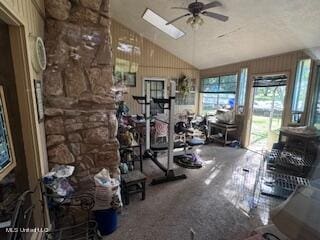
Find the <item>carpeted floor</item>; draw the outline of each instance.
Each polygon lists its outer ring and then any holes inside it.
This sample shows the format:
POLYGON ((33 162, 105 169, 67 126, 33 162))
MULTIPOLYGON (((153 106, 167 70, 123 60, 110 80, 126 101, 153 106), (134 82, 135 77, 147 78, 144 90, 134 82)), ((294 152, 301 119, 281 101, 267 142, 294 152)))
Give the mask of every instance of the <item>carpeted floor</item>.
MULTIPOLYGON (((197 151, 206 164, 203 168, 195 170, 177 168, 175 172, 186 173, 188 179, 154 186, 147 186, 146 201, 141 201, 138 195, 130 197, 130 205, 124 207, 119 217, 118 229, 112 234, 103 238, 107 240, 190 240, 191 230, 195 232, 195 240, 231 240, 244 239, 256 227, 267 223, 270 206, 274 204, 271 200, 262 197, 258 194, 253 195, 256 184, 255 180, 259 170, 261 155, 241 149, 212 145, 200 146, 197 151)), ((160 170, 150 159, 143 162, 144 172, 148 178, 148 184, 153 177, 162 175, 160 170)), ((162 155, 160 160, 165 161, 167 156, 162 155)))

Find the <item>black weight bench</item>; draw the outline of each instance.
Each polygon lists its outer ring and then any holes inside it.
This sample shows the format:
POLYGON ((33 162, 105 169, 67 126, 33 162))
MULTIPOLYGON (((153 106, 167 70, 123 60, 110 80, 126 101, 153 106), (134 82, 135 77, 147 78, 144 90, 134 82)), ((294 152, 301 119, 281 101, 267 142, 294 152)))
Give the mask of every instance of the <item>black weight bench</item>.
MULTIPOLYGON (((151 148, 154 152, 165 151, 163 150, 168 150, 168 143, 159 143, 155 145, 151 145, 150 149, 151 148)), ((189 145, 181 141, 179 141, 174 143, 174 149, 182 148, 186 149, 185 148, 189 147, 189 145)))

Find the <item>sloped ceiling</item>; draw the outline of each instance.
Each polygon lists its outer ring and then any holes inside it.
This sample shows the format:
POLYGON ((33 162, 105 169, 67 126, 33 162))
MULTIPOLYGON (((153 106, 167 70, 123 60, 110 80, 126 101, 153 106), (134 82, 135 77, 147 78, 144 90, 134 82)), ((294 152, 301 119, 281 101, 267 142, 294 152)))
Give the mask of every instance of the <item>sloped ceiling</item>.
MULTIPOLYGON (((146 8, 150 8, 164 18, 169 20, 186 13, 182 10, 174 10, 170 8, 174 6, 185 7, 193 1, 189 0, 111 0, 111 14, 112 18, 145 37, 182 59, 200 69, 204 69, 208 68, 281 53, 320 46, 320 0, 220 0, 224 7, 214 8, 211 11, 223 14, 230 17, 228 22, 220 22, 210 18, 203 17, 206 23, 195 32, 190 26, 185 23, 186 19, 182 19, 174 24, 187 34, 185 36, 177 40, 171 38, 148 23, 144 21, 141 17, 146 8), (217 37, 226 33, 224 37, 217 37)), ((203 3, 212 2, 209 0, 202 0, 203 3)))

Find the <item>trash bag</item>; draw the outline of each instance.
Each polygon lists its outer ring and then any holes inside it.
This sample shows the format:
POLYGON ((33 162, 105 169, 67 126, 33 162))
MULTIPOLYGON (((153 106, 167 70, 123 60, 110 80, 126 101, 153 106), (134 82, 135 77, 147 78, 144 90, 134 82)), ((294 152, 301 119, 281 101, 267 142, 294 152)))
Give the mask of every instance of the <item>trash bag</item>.
POLYGON ((68 180, 69 179, 63 178, 57 178, 53 183, 51 186, 51 188, 57 195, 62 196, 64 197, 69 196, 74 192, 74 189, 70 184, 68 180))
POLYGON ((46 188, 48 188, 54 195, 61 196, 61 198, 57 198, 57 197, 53 198, 53 201, 57 202, 61 202, 67 197, 73 194, 74 193, 74 189, 69 182, 70 181, 66 178, 71 176, 72 175, 74 170, 74 166, 64 165, 57 165, 52 168, 52 170, 43 177, 43 182, 46 188))
POLYGON ((62 177, 66 178, 71 176, 73 173, 75 168, 74 166, 66 165, 55 165, 50 172, 54 173, 54 175, 58 178, 62 178, 62 177))
POLYGON ((110 177, 110 172, 106 169, 102 169, 101 171, 94 176, 95 186, 95 205, 93 210, 99 210, 111 208, 118 208, 122 206, 121 196, 120 191, 120 184, 119 180, 110 177))

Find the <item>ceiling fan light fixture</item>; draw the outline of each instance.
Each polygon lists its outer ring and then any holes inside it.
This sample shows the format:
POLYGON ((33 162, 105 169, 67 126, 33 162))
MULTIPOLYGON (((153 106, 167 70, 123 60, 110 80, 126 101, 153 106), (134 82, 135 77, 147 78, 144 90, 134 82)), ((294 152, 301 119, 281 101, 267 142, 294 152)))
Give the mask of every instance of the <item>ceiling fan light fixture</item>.
POLYGON ((193 22, 194 18, 193 16, 191 17, 189 17, 186 22, 187 24, 191 24, 193 22))
POLYGON ((201 25, 197 24, 194 20, 191 24, 191 26, 194 30, 198 30, 198 29, 200 26, 201 25))
POLYGON ((204 21, 199 15, 197 16, 193 16, 189 18, 188 17, 187 24, 190 24, 192 28, 196 30, 202 25, 203 25, 204 21))
POLYGON ((199 24, 201 27, 204 23, 204 21, 201 17, 199 24))
POLYGON ((221 7, 223 5, 218 1, 213 1, 209 3, 205 4, 197 0, 195 0, 195 1, 189 4, 187 8, 183 7, 173 7, 173 9, 179 9, 186 10, 188 13, 185 14, 176 18, 175 18, 167 23, 167 25, 179 20, 182 18, 189 16, 186 22, 186 23, 191 25, 193 28, 197 28, 202 25, 204 24, 204 20, 200 17, 203 15, 206 17, 215 19, 224 22, 228 21, 229 17, 224 15, 209 11, 209 13, 207 10, 217 7, 221 7))
POLYGON ((198 24, 200 23, 202 19, 201 18, 200 16, 196 16, 194 19, 195 23, 198 24))

